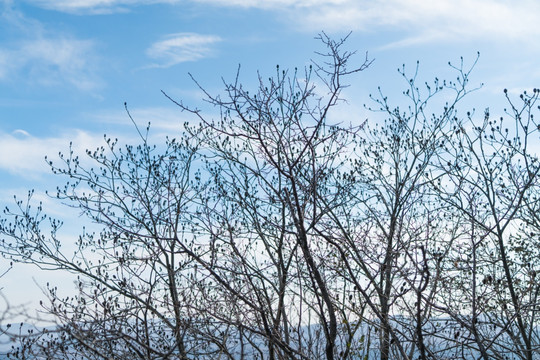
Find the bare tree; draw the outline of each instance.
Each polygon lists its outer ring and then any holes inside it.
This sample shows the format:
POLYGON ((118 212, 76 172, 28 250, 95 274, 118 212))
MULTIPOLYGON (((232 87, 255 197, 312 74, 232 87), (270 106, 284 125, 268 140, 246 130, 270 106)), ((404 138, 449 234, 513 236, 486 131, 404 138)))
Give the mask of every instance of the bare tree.
POLYGON ((411 77, 403 68, 405 107, 394 107, 381 90, 374 98, 374 119, 346 124, 333 121, 332 109, 341 103, 347 77, 366 69, 371 63, 367 57, 357 66, 349 65, 354 54, 343 49, 346 39, 335 41, 322 34, 322 60, 302 70, 285 71, 277 67, 275 75, 267 80, 260 74, 255 89, 246 89, 239 76, 217 97, 203 90, 208 103, 219 109, 220 118, 208 118, 202 111, 164 95, 193 117, 181 135, 155 147, 148 140, 149 127, 140 133, 140 145, 119 147, 117 140, 105 138, 105 146, 85 154, 95 167, 88 167, 71 151, 50 164, 53 171, 69 180, 52 195, 93 223, 74 241, 75 252, 66 251, 58 236, 62 223, 45 215, 41 205, 32 205, 32 193, 0 220, 3 256, 46 269, 72 272, 76 279, 76 294, 66 299, 50 284, 43 310, 56 318, 56 327, 22 337, 21 344, 9 355, 18 359, 31 357, 101 359, 389 359, 508 358, 533 359, 538 352, 538 284, 536 264, 539 217, 539 163, 530 141, 539 131, 533 114, 540 91, 522 95, 519 107, 508 97, 511 126, 502 120, 493 121, 487 112, 479 123, 474 114, 462 116, 456 107, 471 90, 469 80, 473 66, 451 66, 458 76, 455 82, 437 80, 419 87, 418 63, 411 77))
MULTIPOLYGON (((64 187, 59 187, 55 195, 61 201, 79 211, 91 221, 102 226, 102 230, 98 233, 84 231, 75 241, 76 249, 72 255, 64 251, 57 235, 62 223, 43 214, 41 204, 34 210, 31 206, 31 193, 26 202, 17 201, 18 212, 5 211, 12 221, 2 220, 1 232, 13 241, 4 245, 3 254, 17 260, 35 264, 43 269, 68 271, 76 275, 78 294, 69 298, 59 298, 55 285, 48 288, 50 304, 43 304, 45 310, 56 316, 63 337, 68 336, 74 344, 74 352, 82 351, 94 358, 164 358, 174 353, 182 359, 199 351, 198 336, 188 331, 195 328, 190 323, 199 321, 197 314, 193 317, 185 303, 197 302, 198 288, 191 286, 193 269, 192 261, 186 256, 186 252, 196 252, 196 244, 191 234, 189 207, 201 183, 194 182, 191 164, 194 160, 196 149, 175 140, 168 141, 164 150, 159 153, 143 139, 142 145, 118 149, 114 140, 106 139, 107 146, 86 153, 100 169, 80 167, 79 159, 71 152, 66 156, 61 156, 60 165, 50 162, 53 171, 71 179, 64 187)), ((51 342, 64 347, 64 340, 51 342)))
POLYGON ((441 199, 458 211, 463 220, 466 239, 462 244, 461 253, 457 247, 453 255, 453 265, 449 264, 448 273, 457 275, 451 286, 457 294, 448 310, 452 317, 458 319, 465 331, 460 335, 463 340, 473 342, 484 359, 511 356, 524 359, 533 359, 538 352, 538 332, 536 314, 538 284, 535 279, 535 266, 532 258, 536 234, 528 204, 536 202, 539 167, 537 155, 531 143, 538 132, 538 125, 533 114, 537 107, 538 92, 535 88, 532 95, 522 94, 518 105, 507 96, 510 108, 507 113, 511 120, 493 119, 487 109, 481 122, 475 121, 470 113, 466 119, 458 123, 454 134, 446 143, 448 147, 447 156, 440 161, 439 166, 443 170, 446 185, 440 193, 441 199))
POLYGON ((344 76, 364 70, 370 63, 367 57, 360 67, 349 69, 348 62, 352 53, 341 51, 344 40, 334 41, 323 34, 320 38, 328 49, 324 64, 311 66, 301 74, 296 70, 291 74, 278 68, 276 77, 266 82, 260 77, 257 91, 250 93, 237 80, 232 84, 225 83, 226 98, 216 97, 206 93, 209 102, 221 110, 220 120, 209 120, 199 111, 177 102, 180 107, 198 117, 200 125, 191 129, 191 133, 199 138, 203 147, 209 151, 207 168, 213 182, 204 202, 207 206, 201 213, 202 232, 208 235, 214 248, 220 248, 225 254, 216 255, 215 266, 229 275, 232 263, 238 268, 233 281, 246 284, 240 288, 225 289, 246 307, 258 321, 250 331, 264 335, 268 342, 268 358, 319 358, 334 359, 337 354, 347 359, 351 351, 351 343, 358 340, 349 327, 347 335, 340 334, 338 323, 349 323, 348 315, 340 302, 344 281, 330 270, 328 258, 336 255, 333 245, 324 240, 329 228, 329 210, 344 200, 342 185, 334 176, 344 165, 344 158, 361 126, 342 127, 328 124, 330 109, 339 103, 344 76), (315 90, 312 80, 315 75, 326 85, 325 96, 315 90))
POLYGON ((30 194, 27 201, 18 201, 16 211, 6 210, 0 230, 8 239, 3 248, 4 255, 16 260, 35 264, 44 269, 69 271, 77 276, 78 295, 62 299, 53 285, 49 289, 49 305, 42 306, 58 320, 56 335, 45 335, 30 348, 40 352, 47 349, 49 357, 126 358, 235 358, 304 359, 346 357, 362 347, 350 327, 343 338, 339 326, 345 313, 340 304, 343 282, 331 272, 324 260, 335 252, 324 242, 318 225, 326 214, 329 201, 340 201, 339 186, 330 175, 341 165, 340 158, 358 129, 326 125, 330 110, 340 101, 343 77, 365 69, 369 64, 368 60, 355 69, 348 69, 350 53, 341 51, 344 40, 336 42, 323 35, 319 37, 328 50, 325 63, 307 68, 302 78, 280 71, 266 85, 261 79, 258 93, 251 95, 238 83, 226 84, 227 100, 209 96, 208 100, 222 109, 222 119, 208 122, 199 112, 180 105, 200 118, 201 126, 187 127, 189 134, 180 139, 168 140, 164 149, 149 145, 146 134, 141 134, 142 145, 119 148, 116 140, 106 138, 106 146, 86 154, 99 168, 85 168, 73 152, 60 157, 60 165, 49 161, 54 172, 69 178, 68 183, 57 190, 56 197, 79 211, 91 221, 103 227, 98 233, 83 231, 76 243, 77 249, 73 255, 66 254, 57 235, 62 223, 43 214, 41 204, 33 210, 30 194), (315 90, 311 76, 316 76, 326 84, 328 94, 322 97, 315 90))

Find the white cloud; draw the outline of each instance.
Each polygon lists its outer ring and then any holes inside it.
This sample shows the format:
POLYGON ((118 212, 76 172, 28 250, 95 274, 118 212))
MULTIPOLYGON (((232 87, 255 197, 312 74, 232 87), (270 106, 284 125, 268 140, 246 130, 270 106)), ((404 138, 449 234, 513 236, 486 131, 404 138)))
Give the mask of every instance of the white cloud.
POLYGON ((410 38, 396 45, 405 46, 422 42, 431 42, 443 39, 492 39, 496 41, 503 39, 513 40, 536 41, 534 37, 540 35, 540 30, 537 25, 540 21, 540 3, 536 0, 524 0, 517 2, 510 2, 503 0, 439 0, 435 1, 415 0, 376 0, 370 1, 344 0, 191 0, 196 2, 214 5, 259 8, 281 12, 295 21, 289 22, 308 31, 347 31, 354 30, 368 32, 383 30, 393 30, 402 31, 406 34, 412 34, 410 38))
MULTIPOLYGON (((13 175, 36 179, 51 173, 50 167, 44 159, 46 155, 50 161, 58 162, 58 153, 68 154, 70 142, 75 156, 79 155, 82 165, 94 166, 86 155, 86 149, 93 150, 100 146, 105 145, 103 134, 74 129, 66 130, 55 136, 44 137, 36 136, 27 129, 17 129, 9 133, 0 131, 0 154, 9 154, 9 156, 0 156, 0 176, 3 171, 13 175)), ((170 107, 132 108, 130 112, 140 130, 144 132, 148 123, 151 122, 149 143, 162 144, 166 135, 171 137, 180 136, 183 130, 183 124, 191 119, 176 108, 172 103, 170 107)), ((108 127, 107 136, 113 138, 118 137, 121 144, 137 144, 141 142, 136 130, 125 112, 115 110, 98 112, 87 114, 89 121, 112 125, 108 127)))
POLYGON ((130 6, 145 4, 170 3, 175 1, 173 0, 25 0, 26 2, 42 8, 69 13, 80 14, 107 14, 111 13, 124 12, 128 11, 130 6))
POLYGON ((43 158, 47 155, 52 160, 56 159, 59 151, 66 153, 69 149, 69 144, 72 140, 74 153, 81 155, 85 154, 85 149, 94 149, 99 145, 103 143, 103 136, 92 134, 79 130, 75 130, 71 132, 66 132, 56 137, 40 138, 32 136, 25 130, 19 129, 10 134, 0 132, 0 154, 9 154, 9 156, 0 156, 0 170, 6 171, 12 174, 24 176, 25 178, 32 177, 38 178, 40 175, 50 173, 50 169, 43 158))
POLYGON ((11 1, 4 1, 4 6, 0 14, 0 20, 6 23, 13 29, 17 36, 10 41, 0 45, 0 81, 9 81, 43 85, 50 85, 67 84, 81 90, 89 91, 101 87, 102 81, 96 74, 96 66, 98 59, 94 52, 95 45, 93 41, 77 39, 69 35, 47 31, 40 22, 26 17, 20 12, 15 9, 11 1))
POLYGON ((212 55, 213 49, 209 46, 221 41, 221 37, 210 35, 204 35, 192 33, 178 33, 168 35, 165 39, 157 42, 151 45, 146 52, 149 57, 154 59, 159 62, 151 65, 151 67, 169 67, 184 62, 191 61, 195 61, 212 55))
POLYGON ((11 48, 0 48, 0 64, 3 70, 0 74, 0 80, 8 80, 22 76, 24 80, 34 84, 45 85, 57 85, 61 83, 66 83, 79 89, 88 91, 93 90, 101 86, 101 81, 95 75, 92 62, 93 56, 93 45, 92 41, 64 38, 39 38, 30 40, 23 40, 11 48))
POLYGON ((277 10, 283 10, 289 8, 297 9, 316 8, 323 6, 335 6, 356 4, 347 0, 261 0, 191 0, 195 2, 211 4, 221 6, 230 6, 250 8, 272 9, 277 10))
MULTIPOLYGON (((48 9, 69 13, 104 14, 129 11, 130 7, 139 5, 168 4, 182 3, 182 0, 23 0, 36 6, 48 9)), ((328 4, 339 4, 347 2, 349 0, 190 0, 193 2, 228 7, 260 8, 265 9, 280 9, 292 7, 313 7, 328 4)))
POLYGON ((18 129, 12 132, 12 134, 16 136, 29 137, 30 135, 27 131, 20 129, 18 129))
MULTIPOLYGON (((309 32, 328 31, 347 31, 352 30, 370 32, 386 30, 403 32, 405 39, 390 46, 409 46, 414 44, 447 40, 491 40, 498 41, 502 39, 535 42, 536 37, 540 35, 540 3, 536 0, 524 0, 517 2, 510 2, 503 0, 439 0, 435 1, 415 0, 374 0, 369 2, 354 0, 189 0, 193 2, 211 6, 257 8, 276 12, 276 15, 292 20, 287 23, 309 32)), ((135 5, 166 4, 184 4, 182 0, 26 0, 35 5, 64 12, 89 13, 109 13, 128 10, 135 5)), ((175 56, 179 59, 188 58, 187 54, 175 56)))
POLYGON ((505 40, 515 40, 532 41, 540 32, 536 24, 540 23, 540 3, 529 0, 511 3, 499 0, 444 0, 434 1, 412 0, 396 0, 365 2, 361 3, 349 0, 336 4, 323 4, 311 7, 305 11, 305 15, 298 14, 298 22, 305 30, 312 31, 323 29, 330 31, 349 30, 357 30, 367 32, 385 30, 404 32, 406 38, 392 46, 407 46, 419 43, 434 42, 444 40, 491 40, 496 41, 505 40))

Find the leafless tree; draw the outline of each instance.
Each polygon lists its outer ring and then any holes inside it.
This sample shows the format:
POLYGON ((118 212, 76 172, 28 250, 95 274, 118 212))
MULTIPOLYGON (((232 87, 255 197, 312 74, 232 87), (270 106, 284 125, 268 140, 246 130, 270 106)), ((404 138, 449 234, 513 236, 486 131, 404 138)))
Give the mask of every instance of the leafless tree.
POLYGON ((460 336, 461 341, 473 343, 484 359, 514 357, 522 359, 533 359, 538 353, 538 326, 536 315, 538 285, 535 276, 534 251, 537 234, 529 204, 535 203, 538 196, 539 167, 534 142, 538 133, 538 125, 533 114, 537 110, 538 89, 532 95, 522 94, 518 104, 507 97, 509 108, 506 115, 511 119, 494 119, 487 109, 481 122, 476 121, 471 113, 456 125, 456 130, 446 143, 448 150, 438 165, 445 175, 439 194, 442 200, 458 212, 463 225, 464 235, 452 255, 452 261, 448 263, 445 273, 453 277, 447 291, 453 290, 455 298, 440 299, 449 315, 458 321, 463 329, 460 336))
POLYGON ((419 86, 419 66, 411 74, 399 69, 405 81, 404 106, 394 107, 381 89, 373 98, 373 119, 345 124, 334 121, 332 109, 341 103, 347 79, 371 65, 367 55, 357 67, 350 64, 354 54, 344 50, 346 38, 336 41, 321 33, 324 49, 317 62, 302 70, 277 70, 267 81, 261 74, 254 89, 246 89, 238 77, 231 83, 224 81, 225 93, 212 96, 196 81, 209 103, 219 110, 219 118, 209 118, 204 112, 165 95, 194 119, 185 125, 185 133, 154 147, 148 139, 149 128, 139 132, 141 145, 120 147, 117 141, 106 137, 104 146, 86 154, 95 167, 87 167, 72 151, 49 163, 53 171, 69 180, 52 195, 93 223, 74 241, 75 252, 66 251, 58 236, 62 223, 45 215, 41 205, 32 205, 32 194, 5 213, 0 223, 3 255, 13 260, 35 264, 43 269, 68 271, 76 276, 76 295, 67 298, 60 296, 57 287, 49 284, 42 310, 55 316, 56 326, 21 338, 21 344, 9 355, 17 359, 31 357, 101 359, 389 359, 508 358, 533 359, 538 352, 538 283, 535 259, 538 254, 539 164, 531 144, 539 129, 533 114, 540 91, 522 95, 519 106, 509 98, 508 120, 493 121, 489 112, 479 121, 474 113, 463 116, 456 107, 469 92, 472 67, 450 65, 457 74, 456 82, 438 80, 419 86))

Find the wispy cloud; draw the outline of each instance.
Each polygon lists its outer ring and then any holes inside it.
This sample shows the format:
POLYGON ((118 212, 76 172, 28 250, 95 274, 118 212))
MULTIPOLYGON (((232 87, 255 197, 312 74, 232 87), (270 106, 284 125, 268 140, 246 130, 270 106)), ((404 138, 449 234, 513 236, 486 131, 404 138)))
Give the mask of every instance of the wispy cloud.
POLYGON ((298 24, 308 31, 323 29, 330 31, 353 30, 372 32, 381 30, 402 31, 405 35, 404 40, 397 42, 392 46, 408 46, 420 43, 426 43, 447 40, 458 41, 491 40, 495 41, 506 40, 533 41, 536 36, 540 35, 540 30, 537 25, 540 21, 540 2, 529 0, 511 3, 499 0, 480 0, 476 1, 456 0, 425 1, 419 0, 396 0, 365 2, 360 3, 351 0, 338 3, 325 3, 305 9, 305 15, 299 17, 298 24))
POLYGON ((310 32, 326 31, 330 32, 357 31, 370 33, 380 31, 400 31, 404 38, 386 47, 403 47, 425 43, 432 43, 440 41, 499 41, 504 40, 535 44, 540 33, 540 3, 536 0, 525 0, 517 2, 510 2, 503 0, 439 0, 435 1, 415 0, 376 0, 367 2, 354 0, 268 0, 264 1, 250 0, 191 0, 196 2, 214 5, 258 8, 275 11, 294 21, 287 22, 302 30, 310 32))
POLYGON ((86 40, 82 40, 66 38, 39 38, 30 40, 24 40, 9 48, 0 48, 0 80, 18 80, 23 79, 23 81, 46 86, 55 85, 66 83, 81 90, 90 91, 101 86, 101 81, 96 77, 91 60, 94 56, 93 51, 93 42, 86 40))
MULTIPOLYGON (((108 14, 120 12, 128 12, 133 6, 160 4, 180 4, 187 1, 183 0, 23 0, 23 1, 42 8, 69 13, 80 14, 108 14)), ((314 7, 318 7, 322 5, 343 4, 348 3, 350 0, 251 0, 189 0, 192 2, 227 7, 259 8, 264 9, 306 8, 314 7)))
POLYGON ((222 6, 231 6, 249 8, 271 9, 275 10, 294 9, 301 9, 318 8, 322 6, 338 6, 345 5, 360 6, 360 4, 356 5, 357 2, 348 0, 263 0, 265 1, 257 0, 192 0, 193 2, 210 4, 222 6))
POLYGON ((69 13, 78 14, 108 14, 129 11, 130 6, 146 4, 169 3, 175 2, 175 0, 23 0, 33 5, 47 9, 69 13))
POLYGON ((0 45, 0 81, 12 81, 49 86, 52 85, 67 84, 81 90, 88 91, 94 90, 102 85, 102 80, 96 75, 97 69, 98 57, 95 52, 95 43, 91 40, 78 39, 68 34, 63 34, 46 30, 40 22, 24 16, 21 12, 16 10, 11 1, 3 1, 3 8, 0 13, 0 20, 9 25, 14 35, 11 41, 0 45))
POLYGON ((166 68, 184 62, 199 60, 212 55, 213 51, 212 45, 221 41, 220 37, 212 35, 204 35, 192 33, 178 33, 168 35, 163 39, 151 45, 146 52, 148 56, 157 61, 150 67, 161 67, 166 68))
MULTIPOLYGON (((376 0, 368 2, 352 0, 188 0, 192 3, 198 3, 210 6, 257 8, 275 12, 278 16, 295 19, 288 24, 310 32, 327 31, 347 31, 352 30, 370 32, 385 30, 395 30, 404 32, 404 39, 389 46, 409 46, 414 44, 448 40, 462 40, 492 39, 498 42, 502 39, 534 42, 540 34, 540 3, 536 0, 524 0, 517 2, 510 2, 503 0, 440 0, 436 1, 414 0, 376 0)), ((90 14, 95 13, 110 13, 128 10, 135 5, 166 4, 181 5, 187 1, 175 0, 23 0, 38 6, 59 11, 90 14)), ((179 59, 190 57, 185 53, 175 57, 179 59)))

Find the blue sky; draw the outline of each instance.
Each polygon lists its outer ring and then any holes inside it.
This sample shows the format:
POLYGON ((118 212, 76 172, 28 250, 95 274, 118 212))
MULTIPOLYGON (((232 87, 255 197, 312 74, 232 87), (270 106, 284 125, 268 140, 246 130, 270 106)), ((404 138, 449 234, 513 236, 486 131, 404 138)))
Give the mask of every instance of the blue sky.
MULTIPOLYGON (((258 69, 265 76, 274 74, 276 63, 283 68, 307 65, 321 45, 314 37, 322 30, 337 38, 352 32, 346 47, 357 52, 360 63, 366 51, 375 61, 368 70, 352 78, 346 93, 349 103, 341 109, 341 116, 354 123, 370 117, 362 105, 369 102, 368 95, 379 87, 394 95, 404 84, 396 70, 402 63, 412 70, 419 59, 421 75, 426 80, 449 75, 447 61, 458 62, 461 55, 467 63, 473 63, 478 50, 481 56, 471 82, 485 85, 464 104, 481 111, 488 106, 496 113, 504 107, 503 89, 508 88, 513 95, 540 86, 540 4, 537 0, 510 1, 488 0, 387 0, 383 1, 333 0, 0 0, 0 206, 13 204, 13 194, 24 195, 29 188, 36 188, 36 198, 47 200, 42 191, 54 188, 63 181, 50 175, 43 158, 66 150, 71 140, 78 152, 101 145, 104 133, 119 137, 125 142, 136 142, 136 133, 122 106, 126 101, 137 123, 143 125, 151 120, 156 140, 166 134, 179 133, 186 116, 161 94, 161 90, 194 106, 201 105, 202 94, 188 76, 189 72, 213 94, 222 91, 221 77, 233 81, 238 65, 242 65, 241 80, 248 86, 255 86, 258 69)), ((35 288, 31 276, 39 283, 51 275, 27 274, 28 268, 19 266, 2 279, 4 292, 16 304, 27 298, 29 287, 35 288)), ((53 214, 65 215, 56 203, 49 206, 53 214)))

